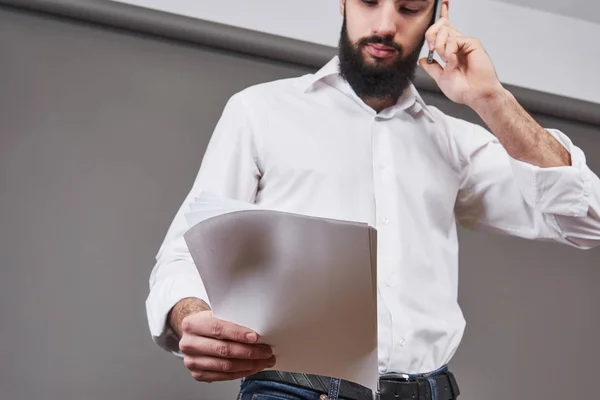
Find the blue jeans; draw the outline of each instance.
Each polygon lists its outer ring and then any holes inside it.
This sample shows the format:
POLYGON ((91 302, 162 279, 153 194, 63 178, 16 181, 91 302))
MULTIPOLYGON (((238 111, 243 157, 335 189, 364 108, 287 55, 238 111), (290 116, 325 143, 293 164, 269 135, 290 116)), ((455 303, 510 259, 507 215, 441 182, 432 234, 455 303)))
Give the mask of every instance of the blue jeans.
POLYGON ((340 379, 331 379, 328 393, 323 393, 286 384, 273 381, 255 380, 243 380, 241 384, 240 393, 237 400, 320 400, 324 398, 328 400, 345 400, 338 395, 340 379))
MULTIPOLYGON (((319 392, 312 390, 298 387, 284 383, 264 380, 242 380, 238 400, 341 400, 345 399, 339 396, 340 383, 339 379, 330 378, 330 383, 328 393, 319 392)), ((437 370, 425 374, 411 375, 406 376, 411 380, 418 378, 426 378, 430 387, 432 395, 432 400, 437 400, 437 390, 436 383, 433 377, 447 371, 447 365, 437 370)))

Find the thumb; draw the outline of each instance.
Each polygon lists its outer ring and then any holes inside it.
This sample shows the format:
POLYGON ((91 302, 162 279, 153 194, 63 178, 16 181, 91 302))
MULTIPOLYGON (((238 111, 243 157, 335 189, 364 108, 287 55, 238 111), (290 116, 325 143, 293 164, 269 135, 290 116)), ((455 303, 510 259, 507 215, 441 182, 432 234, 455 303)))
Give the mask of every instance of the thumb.
POLYGON ((441 65, 435 60, 434 59, 432 64, 427 63, 427 58, 423 58, 419 60, 419 64, 424 71, 433 78, 433 79, 437 84, 443 72, 443 69, 441 65))

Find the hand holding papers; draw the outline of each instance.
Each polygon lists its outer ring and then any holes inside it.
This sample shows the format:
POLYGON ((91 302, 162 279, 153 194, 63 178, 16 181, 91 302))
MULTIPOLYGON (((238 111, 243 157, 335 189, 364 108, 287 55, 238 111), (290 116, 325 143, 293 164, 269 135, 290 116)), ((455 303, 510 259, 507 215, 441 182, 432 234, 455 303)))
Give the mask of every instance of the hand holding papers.
POLYGON ((271 345, 277 358, 276 370, 314 374, 341 378, 356 382, 372 389, 376 389, 377 377, 376 232, 366 224, 318 218, 262 209, 254 205, 203 193, 194 203, 186 217, 191 227, 184 237, 207 291, 213 312, 217 318, 253 329, 261 335, 261 342, 271 345))

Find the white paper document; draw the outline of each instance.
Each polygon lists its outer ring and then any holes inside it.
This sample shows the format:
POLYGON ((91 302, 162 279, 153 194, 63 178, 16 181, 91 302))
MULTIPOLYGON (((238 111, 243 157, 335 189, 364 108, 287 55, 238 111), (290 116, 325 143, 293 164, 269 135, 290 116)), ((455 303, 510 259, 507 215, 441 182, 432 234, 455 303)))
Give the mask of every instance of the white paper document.
POLYGON ((191 227, 184 237, 207 291, 215 317, 253 329, 261 336, 260 342, 272 345, 277 361, 275 370, 321 375, 345 379, 376 390, 378 374, 377 349, 376 230, 366 224, 319 218, 262 209, 252 204, 224 198, 204 192, 197 198, 186 218, 191 227))

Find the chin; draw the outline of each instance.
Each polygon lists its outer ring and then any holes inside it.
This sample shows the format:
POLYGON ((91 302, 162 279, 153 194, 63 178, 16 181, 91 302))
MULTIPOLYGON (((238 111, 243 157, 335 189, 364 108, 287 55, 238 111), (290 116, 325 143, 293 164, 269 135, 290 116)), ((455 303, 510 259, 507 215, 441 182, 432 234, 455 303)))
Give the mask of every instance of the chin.
POLYGON ((386 58, 379 58, 369 55, 365 55, 367 56, 363 57, 363 61, 366 65, 374 67, 381 67, 388 66, 394 64, 397 59, 396 57, 386 58))

